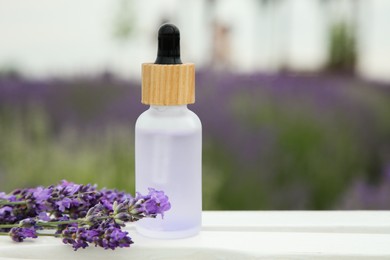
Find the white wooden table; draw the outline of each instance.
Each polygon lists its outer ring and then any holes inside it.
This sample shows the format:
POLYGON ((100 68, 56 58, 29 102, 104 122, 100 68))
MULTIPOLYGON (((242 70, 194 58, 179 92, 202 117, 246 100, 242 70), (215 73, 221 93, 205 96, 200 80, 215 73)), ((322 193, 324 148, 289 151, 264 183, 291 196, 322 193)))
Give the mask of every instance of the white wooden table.
POLYGON ((92 247, 74 252, 70 246, 64 245, 57 238, 45 237, 20 243, 13 242, 7 237, 0 237, 0 259, 94 259, 188 259, 353 259, 390 259, 390 211, 205 211, 203 215, 203 227, 201 233, 197 236, 185 239, 175 240, 158 240, 146 238, 138 235, 132 226, 126 227, 135 243, 131 248, 119 249, 112 251, 92 247))

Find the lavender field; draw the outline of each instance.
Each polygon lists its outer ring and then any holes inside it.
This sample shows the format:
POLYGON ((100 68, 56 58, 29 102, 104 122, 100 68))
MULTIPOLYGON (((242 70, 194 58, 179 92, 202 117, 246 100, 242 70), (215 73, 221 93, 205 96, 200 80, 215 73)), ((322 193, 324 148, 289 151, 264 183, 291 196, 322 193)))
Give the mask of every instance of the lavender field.
MULTIPOLYGON (((204 140, 203 165, 204 209, 390 209, 390 85, 365 82, 349 76, 333 75, 240 75, 200 72, 197 76, 197 102, 189 107, 196 112, 202 120, 204 140)), ((0 190, 9 191, 16 187, 55 183, 62 179, 85 183, 89 182, 98 183, 100 187, 118 188, 133 192, 134 186, 134 123, 139 114, 148 108, 140 103, 140 82, 126 82, 106 74, 94 78, 54 79, 42 81, 24 79, 15 75, 0 77, 0 190)))

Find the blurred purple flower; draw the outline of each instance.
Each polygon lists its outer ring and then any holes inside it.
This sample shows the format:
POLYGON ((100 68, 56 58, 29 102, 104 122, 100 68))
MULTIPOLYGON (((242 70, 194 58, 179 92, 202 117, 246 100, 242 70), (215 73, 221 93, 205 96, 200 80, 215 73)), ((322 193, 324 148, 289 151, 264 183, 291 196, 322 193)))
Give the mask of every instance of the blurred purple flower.
POLYGON ((9 206, 0 206, 0 224, 4 224, 13 223, 15 222, 17 218, 13 215, 13 207, 9 206))
POLYGON ((48 199, 51 195, 52 191, 52 188, 51 187, 47 188, 42 187, 38 186, 40 187, 35 188, 32 193, 34 198, 35 202, 39 204, 44 204, 48 199))
POLYGON ((342 198, 340 204, 336 207, 343 209, 366 209, 377 210, 390 209, 390 163, 385 167, 384 174, 380 182, 376 184, 372 184, 368 183, 362 179, 359 179, 352 183, 352 185, 346 191, 342 198))
POLYGON ((9 198, 8 197, 6 193, 4 192, 0 192, 0 200, 5 199, 9 198))
POLYGON ((46 212, 40 212, 37 217, 38 217, 39 220, 45 221, 49 221, 50 219, 50 218, 46 212))
POLYGON ((37 238, 36 230, 33 228, 29 228, 15 227, 11 229, 9 233, 13 241, 14 240, 16 242, 22 242, 24 239, 29 238, 37 238))
POLYGON ((31 228, 36 229, 36 223, 37 223, 35 218, 27 218, 25 219, 24 219, 19 222, 19 226, 22 227, 27 228, 31 228))
POLYGON ((55 203, 58 207, 59 211, 64 212, 68 209, 70 208, 72 200, 66 197, 61 200, 55 202, 55 203))

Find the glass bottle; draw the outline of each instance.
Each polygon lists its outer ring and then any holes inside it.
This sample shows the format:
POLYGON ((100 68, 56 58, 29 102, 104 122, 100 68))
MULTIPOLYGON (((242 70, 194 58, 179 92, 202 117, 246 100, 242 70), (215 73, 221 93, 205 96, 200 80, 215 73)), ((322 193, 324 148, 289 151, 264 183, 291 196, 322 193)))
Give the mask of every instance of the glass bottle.
POLYGON ((174 25, 166 24, 159 29, 159 45, 157 58, 154 64, 143 64, 142 73, 142 103, 150 105, 149 109, 140 115, 136 122, 135 133, 136 191, 143 193, 147 193, 149 187, 164 191, 169 198, 171 209, 164 214, 164 219, 159 216, 155 219, 143 219, 137 222, 136 228, 139 233, 146 236, 156 238, 178 238, 191 236, 197 234, 201 228, 202 194, 201 162, 202 154, 202 128, 200 120, 196 114, 187 108, 187 104, 195 103, 195 69, 193 64, 189 63, 183 64, 180 59, 179 30, 174 25))

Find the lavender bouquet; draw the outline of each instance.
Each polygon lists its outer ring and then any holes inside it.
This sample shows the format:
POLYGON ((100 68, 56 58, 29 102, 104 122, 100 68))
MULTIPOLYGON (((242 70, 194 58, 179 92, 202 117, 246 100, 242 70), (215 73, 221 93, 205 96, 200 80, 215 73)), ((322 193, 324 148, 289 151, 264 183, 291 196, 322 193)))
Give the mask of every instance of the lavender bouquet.
POLYGON ((96 185, 81 185, 63 180, 60 184, 47 187, 40 187, 15 190, 9 194, 0 191, 0 235, 9 235, 15 242, 21 242, 27 238, 36 238, 40 236, 51 236, 61 238, 63 243, 72 245, 74 250, 87 247, 91 244, 108 249, 114 249, 118 247, 129 247, 133 242, 126 231, 122 230, 126 222, 133 222, 146 217, 154 218, 158 215, 162 215, 171 207, 167 197, 164 192, 149 188, 149 192, 146 196, 139 193, 134 197, 127 193, 108 189, 97 190, 96 185), (49 232, 43 230, 54 230, 49 232))

